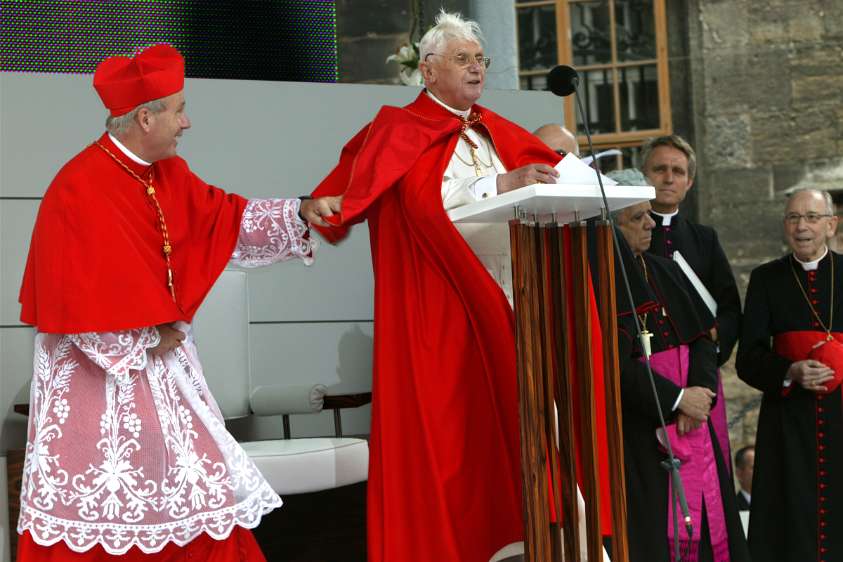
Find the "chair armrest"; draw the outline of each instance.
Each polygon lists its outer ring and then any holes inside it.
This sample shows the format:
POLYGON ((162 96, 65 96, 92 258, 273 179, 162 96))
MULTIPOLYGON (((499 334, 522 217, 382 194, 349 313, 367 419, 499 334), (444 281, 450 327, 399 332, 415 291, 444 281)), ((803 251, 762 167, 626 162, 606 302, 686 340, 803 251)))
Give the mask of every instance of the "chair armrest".
POLYGON ((264 416, 319 413, 322 409, 325 397, 326 387, 321 384, 312 384, 308 385, 270 385, 256 387, 250 397, 250 407, 255 415, 264 416))
POLYGON ((372 402, 372 392, 365 392, 365 393, 334 395, 326 395, 324 398, 323 409, 333 409, 356 408, 372 402))
POLYGON ((359 407, 372 402, 372 392, 362 393, 324 396, 323 409, 334 409, 334 415, 335 436, 339 438, 343 437, 341 413, 341 409, 359 407))

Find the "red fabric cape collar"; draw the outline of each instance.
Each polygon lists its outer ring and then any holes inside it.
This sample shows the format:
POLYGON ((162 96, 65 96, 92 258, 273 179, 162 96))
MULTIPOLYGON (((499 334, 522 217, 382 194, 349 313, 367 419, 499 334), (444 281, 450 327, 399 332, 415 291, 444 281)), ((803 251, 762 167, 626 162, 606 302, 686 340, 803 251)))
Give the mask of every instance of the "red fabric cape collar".
MULTIPOLYGON (((333 224, 347 226, 364 219, 362 215, 375 199, 401 179, 429 147, 435 143, 455 141, 454 137, 462 126, 461 117, 449 111, 422 91, 414 102, 402 108, 384 105, 372 122, 368 124, 349 141, 343 149, 338 166, 313 192, 313 197, 354 193, 344 198, 340 215, 328 220, 333 224), (359 183, 358 188, 350 189, 350 185, 359 183)), ((480 122, 473 127, 483 127, 488 134, 501 160, 509 170, 531 163, 543 162, 554 166, 561 157, 529 132, 476 103, 471 109, 471 113, 480 115, 480 122)), ((329 241, 335 242, 347 235, 347 228, 316 229, 329 241)))
POLYGON ((91 144, 63 167, 49 187, 40 206, 34 229, 19 299, 22 305, 21 321, 38 327, 41 332, 67 333, 115 331, 154 325, 179 320, 190 321, 207 293, 229 260, 238 236, 245 200, 208 185, 192 173, 183 159, 174 157, 145 166, 133 162, 104 134, 98 141, 127 166, 145 179, 153 168, 156 194, 164 213, 173 247, 172 261, 177 301, 173 302, 166 285, 166 265, 162 253, 162 238, 156 213, 142 185, 98 146, 91 144))

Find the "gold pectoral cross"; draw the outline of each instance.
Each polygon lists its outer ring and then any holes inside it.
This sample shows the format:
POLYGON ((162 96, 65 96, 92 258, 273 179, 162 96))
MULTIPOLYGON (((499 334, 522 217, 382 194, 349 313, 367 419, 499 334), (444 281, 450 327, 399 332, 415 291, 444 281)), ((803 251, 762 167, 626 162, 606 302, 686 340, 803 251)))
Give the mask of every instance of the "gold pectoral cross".
POLYGON ((474 166, 475 172, 478 177, 483 175, 483 171, 480 164, 480 161, 476 153, 476 148, 469 144, 469 148, 473 166, 474 166))
POLYGON ((653 334, 645 327, 640 334, 641 344, 646 358, 649 358, 651 355, 651 343, 650 341, 653 336, 653 334))

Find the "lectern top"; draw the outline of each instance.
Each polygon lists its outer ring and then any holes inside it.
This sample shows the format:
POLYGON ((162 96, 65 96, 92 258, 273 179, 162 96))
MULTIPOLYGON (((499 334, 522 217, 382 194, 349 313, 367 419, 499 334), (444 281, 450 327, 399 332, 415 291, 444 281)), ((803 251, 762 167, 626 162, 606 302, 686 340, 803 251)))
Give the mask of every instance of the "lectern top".
MULTIPOLYGON (((545 221, 554 215, 556 222, 563 224, 594 217, 600 215, 603 204, 599 186, 595 184, 588 185, 554 184, 534 184, 450 210, 448 214, 454 223, 495 223, 506 222, 515 217, 518 210, 530 216, 535 215, 545 221)), ((632 186, 604 185, 610 211, 618 210, 655 198, 655 188, 651 186, 632 186)))

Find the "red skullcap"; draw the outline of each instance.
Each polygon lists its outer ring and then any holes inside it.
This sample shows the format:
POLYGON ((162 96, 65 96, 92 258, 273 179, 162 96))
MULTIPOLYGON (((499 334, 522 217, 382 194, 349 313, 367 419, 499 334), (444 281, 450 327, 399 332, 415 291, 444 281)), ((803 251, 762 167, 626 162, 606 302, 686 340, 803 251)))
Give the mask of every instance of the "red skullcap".
POLYGON ((97 67, 94 76, 93 84, 105 106, 110 110, 111 116, 116 117, 129 112, 141 104, 177 93, 183 89, 184 81, 184 60, 181 54, 171 45, 160 44, 147 48, 133 57, 115 56, 102 61, 97 67))

